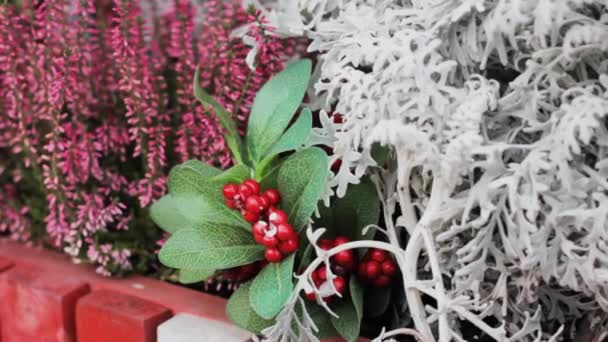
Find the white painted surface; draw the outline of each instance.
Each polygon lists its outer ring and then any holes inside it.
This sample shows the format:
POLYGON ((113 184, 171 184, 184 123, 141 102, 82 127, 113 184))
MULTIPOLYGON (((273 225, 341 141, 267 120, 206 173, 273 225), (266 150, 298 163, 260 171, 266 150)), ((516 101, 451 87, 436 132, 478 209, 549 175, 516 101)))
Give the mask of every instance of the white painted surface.
POLYGON ((179 314, 158 326, 158 342, 209 342, 213 341, 224 342, 242 342, 246 341, 251 337, 251 333, 229 324, 211 320, 187 314, 179 314))

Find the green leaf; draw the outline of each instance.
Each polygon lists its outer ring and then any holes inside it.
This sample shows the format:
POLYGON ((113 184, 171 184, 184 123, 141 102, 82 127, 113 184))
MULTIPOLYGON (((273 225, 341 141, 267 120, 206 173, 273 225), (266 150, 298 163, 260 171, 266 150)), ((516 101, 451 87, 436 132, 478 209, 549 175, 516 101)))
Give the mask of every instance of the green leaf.
POLYGON ((279 171, 278 180, 278 189, 282 195, 282 204, 283 208, 288 214, 290 221, 296 230, 301 230, 305 225, 314 211, 320 198, 326 189, 326 185, 328 174, 328 158, 324 151, 316 147, 312 147, 295 153, 288 158, 282 165, 279 171))
POLYGON ((166 266, 181 269, 224 269, 251 263, 263 258, 265 248, 254 241, 250 233, 222 225, 207 225, 194 229, 180 229, 166 241, 159 254, 160 261, 166 266))
POLYGON ((231 116, 222 105, 217 102, 213 97, 208 94, 201 88, 199 79, 200 75, 200 71, 197 67, 194 77, 194 95, 203 105, 207 105, 212 107, 221 125, 227 132, 225 136, 226 142, 233 154, 235 158, 239 163, 243 163, 242 148, 242 142, 235 123, 231 116))
POLYGON ((256 312, 260 316, 267 319, 273 318, 283 307, 288 298, 293 288, 292 276, 294 263, 294 253, 280 263, 271 263, 267 265, 253 281, 250 292, 250 299, 252 307, 256 312))
POLYGON ((173 195, 167 194, 154 203, 152 205, 150 209, 150 216, 157 225, 168 233, 172 234, 180 228, 194 228, 194 225, 189 225, 191 222, 180 212, 178 204, 173 195))
POLYGON ((307 303, 306 308, 308 313, 317 327, 319 331, 315 334, 317 338, 321 339, 325 338, 334 337, 338 335, 338 333, 331 323, 330 315, 320 306, 314 303, 307 303))
POLYGON ((348 190, 343 198, 333 198, 330 207, 318 206, 320 217, 315 219, 315 226, 327 228, 326 238, 334 237, 340 235, 349 237, 352 240, 372 239, 375 233, 373 229, 368 230, 367 234, 363 235, 362 230, 368 225, 378 223, 380 212, 380 202, 377 197, 375 186, 368 178, 362 178, 361 183, 349 186, 348 190))
POLYGON ((392 291, 391 287, 387 288, 372 288, 367 290, 365 294, 365 300, 366 318, 368 314, 370 317, 377 317, 383 314, 389 308, 392 291))
POLYGON ((166 195, 154 204, 151 209, 151 218, 162 228, 171 233, 175 233, 178 229, 195 228, 217 225, 222 225, 228 228, 238 228, 250 233, 251 225, 244 220, 239 212, 229 208, 222 203, 214 199, 207 198, 203 195, 197 194, 179 193, 172 195, 166 195))
POLYGON ((238 164, 218 175, 212 178, 211 177, 211 181, 216 182, 221 186, 227 183, 240 183, 246 179, 250 178, 251 174, 249 167, 244 164, 238 164))
POLYGON ((307 108, 305 108, 300 115, 294 124, 286 131, 272 148, 268 156, 273 156, 288 151, 293 150, 305 144, 309 137, 312 130, 312 112, 307 108))
POLYGON ((280 169, 281 163, 275 159, 270 165, 272 167, 266 169, 261 175, 262 177, 260 184, 262 189, 274 188, 278 188, 278 174, 280 169))
POLYGON ((380 212, 380 202, 373 182, 367 178, 363 178, 360 184, 351 185, 343 198, 337 198, 332 205, 334 221, 334 229, 338 235, 345 235, 354 240, 372 239, 376 230, 370 229, 364 237, 362 231, 367 225, 378 223, 380 212))
POLYGON ((350 341, 355 341, 359 335, 360 331, 361 321, 363 314, 363 288, 355 277, 351 277, 350 284, 351 299, 345 298, 339 301, 333 310, 340 317, 338 318, 332 316, 331 319, 332 324, 341 336, 350 341))
POLYGON ((269 165, 278 154, 293 150, 305 144, 309 137, 312 129, 312 115, 309 109, 305 108, 296 122, 286 131, 272 148, 263 161, 256 166, 256 174, 265 174, 269 165))
POLYGON ((226 308, 227 315, 233 323, 242 328, 252 332, 258 334, 264 329, 274 324, 274 320, 267 320, 259 316, 252 308, 249 301, 250 295, 250 289, 252 282, 248 282, 241 285, 228 301, 226 308))
POLYGON ((214 275, 215 271, 213 270, 200 270, 180 269, 179 272, 179 282, 183 284, 191 284, 201 282, 206 280, 210 277, 214 275))
POLYGON ((251 159, 256 162, 263 160, 269 150, 281 136, 289 124, 294 114, 298 108, 305 94, 311 74, 311 62, 307 60, 299 60, 287 66, 285 70, 276 75, 263 86, 255 97, 249 120, 246 139, 251 159))
POLYGON ((371 154, 372 158, 375 160, 378 165, 378 166, 382 167, 385 165, 389 158, 391 149, 387 146, 384 146, 378 143, 374 143, 373 145, 372 143, 371 154))
POLYGON ((221 187, 211 181, 212 178, 220 174, 222 171, 197 160, 190 160, 173 168, 169 174, 168 187, 171 194, 185 193, 194 194, 203 194, 210 198, 214 198, 220 201, 223 197, 221 187))

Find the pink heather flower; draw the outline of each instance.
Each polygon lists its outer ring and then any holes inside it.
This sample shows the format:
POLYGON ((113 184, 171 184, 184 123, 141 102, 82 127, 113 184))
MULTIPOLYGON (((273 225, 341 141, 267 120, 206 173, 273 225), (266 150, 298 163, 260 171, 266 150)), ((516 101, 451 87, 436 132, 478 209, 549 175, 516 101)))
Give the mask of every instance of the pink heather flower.
POLYGON ((150 234, 122 233, 126 230, 150 229, 144 208, 165 193, 167 173, 173 164, 190 159, 199 159, 224 168, 232 163, 220 126, 209 108, 203 108, 193 96, 193 74, 197 66, 201 66, 201 85, 235 116, 240 128, 244 129, 253 97, 262 84, 283 67, 285 60, 298 52, 296 42, 278 38, 259 13, 249 14, 241 7, 241 1, 208 1, 201 5, 185 0, 177 0, 169 12, 152 7, 149 18, 141 16, 140 2, 129 0, 80 0, 76 2, 59 0, 39 3, 25 1, 18 6, 8 5, 0 6, 0 116, 0 153, 9 157, 0 159, 0 186, 4 190, 0 200, 0 234, 21 240, 33 238, 32 230, 47 230, 43 241, 79 260, 85 259, 97 266, 100 273, 106 275, 132 269, 131 258, 145 258, 135 250, 156 248, 156 241, 139 241, 150 234), (247 33, 255 42, 255 53, 232 31, 247 26, 247 33), (255 70, 248 68, 246 57, 255 54, 255 70), (199 12, 206 15, 202 21, 199 12))

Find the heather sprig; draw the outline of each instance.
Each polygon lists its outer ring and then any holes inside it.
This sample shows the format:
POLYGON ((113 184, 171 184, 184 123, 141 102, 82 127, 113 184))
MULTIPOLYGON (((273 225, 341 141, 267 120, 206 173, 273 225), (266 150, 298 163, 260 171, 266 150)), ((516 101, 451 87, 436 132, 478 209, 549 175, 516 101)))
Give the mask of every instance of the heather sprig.
POLYGON ((38 244, 50 245, 65 252, 80 262, 92 263, 105 275, 132 271, 147 272, 156 268, 153 251, 161 235, 147 218, 147 206, 166 192, 166 176, 172 163, 197 158, 225 168, 233 163, 218 124, 208 109, 197 105, 193 94, 193 75, 197 66, 203 66, 202 86, 234 111, 233 116, 246 121, 248 104, 256 90, 279 69, 295 50, 281 47, 294 45, 289 39, 275 39, 274 53, 259 57, 265 68, 259 68, 247 83, 245 56, 252 49, 230 34, 233 30, 254 20, 237 1, 209 1, 202 5, 185 1, 175 1, 170 4, 152 2, 79 0, 68 5, 68 1, 7 3, 0 6, 0 108, 4 114, 0 116, 0 176, 6 195, 1 197, 0 234, 38 244))

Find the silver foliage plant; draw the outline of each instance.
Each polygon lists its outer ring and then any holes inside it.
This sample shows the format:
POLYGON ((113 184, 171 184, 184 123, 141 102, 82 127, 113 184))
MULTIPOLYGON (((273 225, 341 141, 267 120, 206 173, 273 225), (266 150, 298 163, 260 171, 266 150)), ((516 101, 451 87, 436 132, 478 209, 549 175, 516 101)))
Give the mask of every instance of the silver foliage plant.
MULTIPOLYGON (((590 331, 602 331, 608 309, 608 0, 273 0, 254 4, 263 9, 280 34, 310 37, 309 51, 320 54, 310 101, 321 111, 322 127, 315 130, 311 144, 322 144, 334 149, 333 159, 342 159, 341 167, 331 178, 329 195, 341 196, 366 173, 374 179, 384 211, 384 227, 368 227, 386 234, 388 242, 358 240, 339 248, 379 247, 393 252, 401 269, 410 326, 384 332, 376 341, 387 341, 400 334, 411 334, 425 341, 464 341, 462 322, 468 322, 496 341, 555 341, 577 331, 571 325, 588 316, 590 331), (377 165, 371 153, 374 143, 390 147, 392 156, 386 165, 377 165), (341 112, 345 122, 334 124, 328 113, 341 112), (423 302, 422 295, 435 299, 434 304, 423 302)), ((269 340, 314 340, 315 325, 307 315, 295 315, 301 303, 297 293, 310 287, 309 272, 339 250, 324 251, 317 248, 318 257, 300 277, 291 301, 279 316, 277 325, 265 331, 269 340)), ((313 244, 322 231, 308 230, 313 244)))

